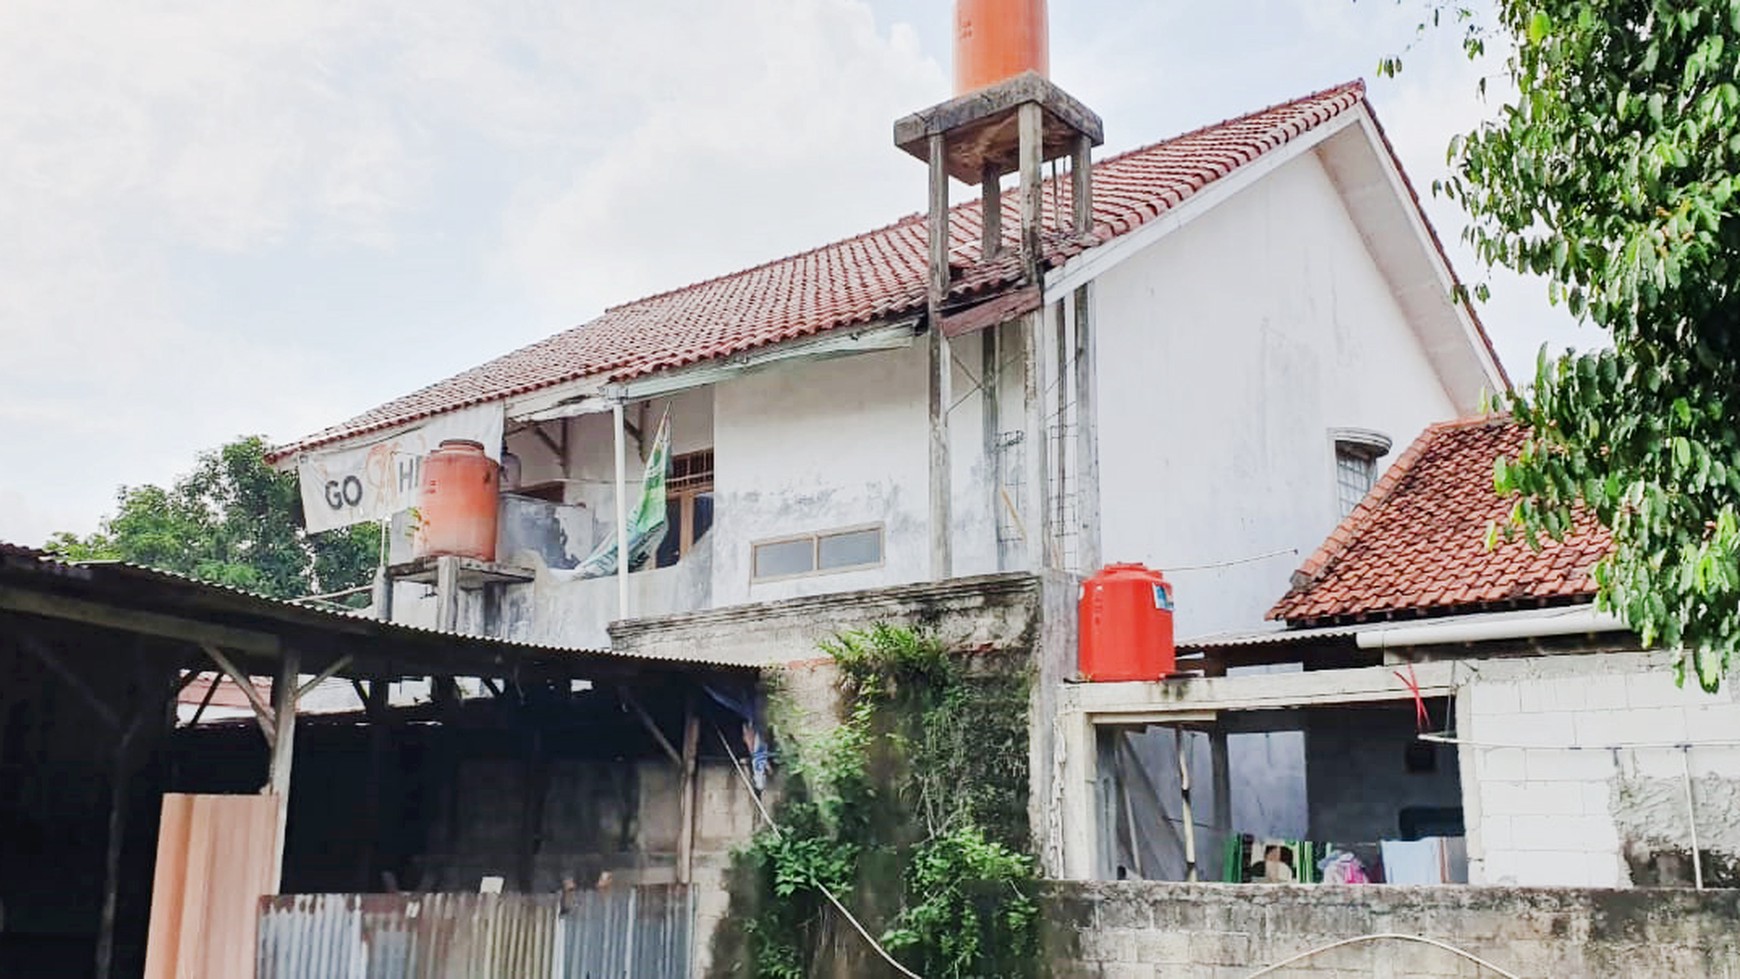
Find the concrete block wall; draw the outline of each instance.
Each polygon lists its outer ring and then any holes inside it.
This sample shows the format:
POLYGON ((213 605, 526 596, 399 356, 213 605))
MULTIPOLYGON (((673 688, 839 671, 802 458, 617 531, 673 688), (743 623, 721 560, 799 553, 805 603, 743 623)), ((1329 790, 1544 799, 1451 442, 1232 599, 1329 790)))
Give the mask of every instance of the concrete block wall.
MULTIPOLYGON (((1649 976, 1724 977, 1740 974, 1740 934, 1732 925, 1740 911, 1740 891, 1627 891, 1450 887, 1314 886, 1062 882, 1049 884, 1043 898, 1046 960, 1055 979, 1242 979, 1288 958, 1345 939, 1392 933, 1421 936, 1452 945, 1518 975, 1578 979, 1649 976)), ((1410 977, 1469 977, 1494 974, 1449 951, 1422 943, 1387 939, 1345 946, 1316 955, 1277 973, 1327 979, 1410 977)))
POLYGON ((1632 652, 1475 661, 1457 707, 1459 736, 1473 743, 1461 747, 1464 810, 1469 826, 1470 882, 1530 886, 1612 887, 1689 883, 1692 829, 1686 803, 1685 773, 1689 762, 1699 845, 1711 875, 1727 875, 1740 852, 1740 744, 1711 742, 1740 742, 1740 700, 1733 685, 1715 695, 1676 685, 1665 656, 1632 652), (1653 745, 1616 749, 1614 745, 1653 745))

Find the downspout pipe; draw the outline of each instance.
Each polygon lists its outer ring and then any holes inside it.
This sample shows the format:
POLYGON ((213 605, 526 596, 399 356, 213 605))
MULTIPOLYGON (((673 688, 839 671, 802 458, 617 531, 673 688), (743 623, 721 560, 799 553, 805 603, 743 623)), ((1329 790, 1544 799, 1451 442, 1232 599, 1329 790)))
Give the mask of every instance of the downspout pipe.
POLYGON ((1378 649, 1528 639, 1572 635, 1630 631, 1623 618, 1596 610, 1592 604, 1524 616, 1499 614, 1493 617, 1478 617, 1424 624, 1409 624, 1363 631, 1356 634, 1357 648, 1378 649))

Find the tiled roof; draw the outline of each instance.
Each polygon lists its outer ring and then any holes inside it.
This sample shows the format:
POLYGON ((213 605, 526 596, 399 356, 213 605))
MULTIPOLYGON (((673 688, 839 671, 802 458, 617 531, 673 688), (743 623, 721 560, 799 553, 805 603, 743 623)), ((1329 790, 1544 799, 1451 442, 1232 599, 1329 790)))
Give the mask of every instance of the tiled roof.
MULTIPOLYGON (((888 226, 810 251, 609 309, 600 317, 378 407, 274 452, 273 458, 460 408, 524 394, 587 376, 618 381, 836 329, 920 314, 926 307, 927 253, 925 217, 914 214, 888 226)), ((1054 233, 1045 240, 1045 264, 1053 266, 1082 251, 1140 228, 1216 181, 1363 102, 1364 83, 1354 81, 1097 162, 1093 172, 1094 228, 1088 236, 1054 233)), ((1002 226, 1009 246, 998 261, 981 262, 979 202, 954 207, 951 224, 952 260, 958 267, 954 297, 987 293, 1018 282, 1022 271, 1012 253, 1019 224, 1017 195, 1005 194, 1002 226)), ((1059 226, 1056 216, 1072 212, 1068 179, 1047 183, 1043 196, 1047 227, 1059 226)))
POLYGON ((1590 513, 1580 513, 1563 543, 1544 538, 1537 552, 1520 535, 1487 548, 1488 529, 1495 522, 1503 529, 1513 504, 1494 490, 1494 461, 1517 455, 1524 441, 1524 430, 1504 415, 1432 425, 1398 458, 1368 495, 1295 575, 1295 586, 1268 614, 1299 626, 1587 600, 1596 591, 1589 569, 1609 551, 1611 539, 1590 513))

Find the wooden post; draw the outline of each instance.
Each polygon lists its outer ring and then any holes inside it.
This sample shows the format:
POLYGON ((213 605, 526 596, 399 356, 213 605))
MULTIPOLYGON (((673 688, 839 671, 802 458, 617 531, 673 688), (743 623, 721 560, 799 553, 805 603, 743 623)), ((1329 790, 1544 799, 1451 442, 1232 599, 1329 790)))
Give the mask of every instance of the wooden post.
POLYGON ((365 712, 369 728, 369 777, 365 795, 365 821, 366 833, 364 858, 359 864, 360 892, 373 893, 380 885, 382 868, 381 849, 384 819, 382 814, 384 791, 381 783, 387 769, 386 758, 390 743, 389 683, 382 675, 370 679, 365 704, 365 712))
POLYGON ((939 327, 937 318, 932 316, 929 340, 929 389, 928 393, 929 451, 929 507, 931 546, 931 578, 936 582, 952 577, 952 481, 948 414, 952 399, 952 359, 951 344, 939 327))
POLYGON ((150 711, 148 707, 143 707, 135 712, 120 738, 113 758, 107 843, 105 855, 105 888, 96 948, 96 979, 113 979, 114 935, 118 913, 120 871, 129 807, 129 789, 132 764, 132 745, 150 711))
POLYGON ((1043 111, 1037 102, 1025 102, 1018 107, 1018 125, 1020 176, 1020 203, 1022 259, 1030 281, 1039 282, 1039 266, 1041 255, 1043 138, 1043 111))
POLYGON ((937 308, 947 296, 950 283, 949 263, 949 179, 946 167, 946 141, 942 134, 929 136, 929 192, 928 237, 930 268, 929 293, 934 331, 937 308))
POLYGON ((1225 729, 1216 724, 1209 732, 1213 802, 1213 822, 1217 839, 1223 846, 1232 834, 1232 812, 1228 747, 1228 735, 1225 729))
POLYGON ((692 884, 694 851, 698 813, 698 753, 700 721, 692 694, 686 704, 681 769, 681 786, 680 790, 681 820, 679 829, 677 879, 680 884, 692 884))
POLYGON ((1191 791, 1191 772, 1188 743, 1185 728, 1174 727, 1176 754, 1180 775, 1181 819, 1186 865, 1186 882, 1195 882, 1199 881, 1195 843, 1195 830, 1191 791))
POLYGON ((280 892, 286 841, 288 807, 294 752, 300 655, 294 647, 285 647, 280 656, 278 670, 272 688, 275 735, 271 752, 269 792, 278 799, 278 826, 274 861, 269 893, 276 894, 280 892))
POLYGON ((1070 386, 1073 380, 1072 372, 1066 369, 1074 349, 1068 338, 1068 324, 1069 312, 1062 301, 1057 304, 1055 347, 1055 407, 1058 436, 1055 446, 1056 458, 1053 463, 1056 476, 1055 501, 1053 507, 1055 521, 1053 525, 1054 539, 1055 567, 1064 570, 1071 570, 1065 548, 1070 517, 1066 509, 1069 487, 1069 462, 1070 446, 1067 438, 1070 386))
POLYGON ((995 570, 1004 570, 1007 565, 1005 555, 1006 545, 996 529, 1002 522, 1004 512, 1002 478, 1001 413, 1000 391, 1001 385, 1001 339, 1003 331, 999 323, 980 331, 981 355, 981 403, 983 454, 986 463, 988 504, 990 508, 996 553, 995 570))
POLYGON ((386 567, 377 568, 372 586, 372 605, 375 618, 384 621, 392 621, 393 581, 387 574, 386 567))
POLYGON ((437 629, 444 632, 457 633, 459 617, 459 557, 449 555, 437 558, 436 596, 437 604, 437 629))
POLYGON ((982 260, 989 261, 996 257, 1001 248, 1001 175, 994 165, 986 163, 981 171, 981 186, 982 260))
POLYGON ((1092 197, 1092 174, 1091 161, 1092 139, 1086 135, 1077 135, 1072 160, 1072 176, 1073 230, 1078 234, 1085 234, 1091 231, 1093 226, 1092 197))
POLYGON ((623 401, 619 400, 613 405, 615 504, 617 555, 618 619, 629 618, 629 569, 626 485, 626 437, 623 401))
POLYGON ((1052 535, 1047 494, 1046 436, 1041 336, 1046 312, 1041 308, 1027 315, 1022 328, 1023 354, 1023 403, 1024 411, 1023 442, 1025 449, 1023 480, 1028 487, 1022 506, 1028 570, 1037 571, 1047 567, 1047 545, 1052 535))
POLYGON ((1100 494, 1095 387, 1096 369, 1089 285, 1082 285, 1074 291, 1074 339, 1076 480, 1075 484, 1078 549, 1078 565, 1084 573, 1091 573, 1100 567, 1103 560, 1100 535, 1100 494))
POLYGON ((522 804, 520 838, 519 865, 517 869, 518 887, 522 893, 530 893, 534 889, 536 857, 541 848, 543 817, 548 795, 549 775, 541 734, 536 728, 534 722, 525 715, 525 706, 523 702, 514 707, 519 722, 527 727, 521 733, 526 739, 526 756, 523 767, 522 804))

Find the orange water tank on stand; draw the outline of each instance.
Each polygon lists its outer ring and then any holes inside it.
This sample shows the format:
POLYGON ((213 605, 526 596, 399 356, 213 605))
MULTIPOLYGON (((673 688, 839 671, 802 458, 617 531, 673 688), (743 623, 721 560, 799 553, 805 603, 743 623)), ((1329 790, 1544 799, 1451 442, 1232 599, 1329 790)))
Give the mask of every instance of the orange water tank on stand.
POLYGON ((956 95, 965 94, 1029 71, 1048 75, 1048 26, 1045 0, 957 0, 955 62, 956 95))
POLYGON ((1172 592, 1162 573, 1139 564, 1111 564, 1083 583, 1079 605, 1078 668, 1083 679, 1100 682, 1160 679, 1176 670, 1172 592))
POLYGON ((425 458, 422 467, 422 487, 414 549, 416 556, 456 556, 492 562, 495 557, 499 500, 499 466, 486 455, 482 443, 466 440, 445 440, 425 458))

